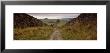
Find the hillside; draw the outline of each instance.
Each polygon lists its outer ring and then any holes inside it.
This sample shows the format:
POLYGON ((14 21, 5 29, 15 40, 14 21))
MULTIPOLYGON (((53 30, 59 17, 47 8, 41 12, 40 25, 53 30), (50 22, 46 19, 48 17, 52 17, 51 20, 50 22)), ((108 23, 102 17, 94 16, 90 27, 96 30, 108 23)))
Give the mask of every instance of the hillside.
POLYGON ((22 28, 27 27, 31 27, 40 26, 47 25, 45 24, 41 21, 36 18, 34 18, 34 17, 29 15, 25 13, 14 13, 14 26, 15 28, 18 27, 22 28))
POLYGON ((14 13, 14 31, 13 29, 14 33, 14 38, 13 36, 14 40, 46 40, 50 38, 50 34, 52 33, 53 29, 53 28, 44 23, 40 20, 36 18, 34 18, 34 17, 29 15, 25 13, 14 13))
POLYGON ((68 40, 66 39, 73 40, 96 40, 97 38, 97 13, 84 13, 80 14, 77 18, 74 18, 63 26, 61 28, 63 40, 64 39, 68 40))
POLYGON ((81 23, 86 25, 89 24, 95 24, 96 26, 97 22, 97 14, 95 13, 84 13, 80 14, 77 18, 74 18, 65 25, 74 25, 76 23, 81 23))

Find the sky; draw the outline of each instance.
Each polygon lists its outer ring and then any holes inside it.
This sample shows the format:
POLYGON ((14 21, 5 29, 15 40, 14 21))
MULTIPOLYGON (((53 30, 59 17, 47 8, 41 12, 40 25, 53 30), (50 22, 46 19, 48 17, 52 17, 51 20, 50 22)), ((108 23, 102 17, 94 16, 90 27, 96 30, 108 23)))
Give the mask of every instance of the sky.
POLYGON ((79 15, 81 14, 79 13, 27 13, 27 14, 32 16, 38 19, 42 19, 46 18, 51 19, 55 19, 68 18, 75 18, 79 15))

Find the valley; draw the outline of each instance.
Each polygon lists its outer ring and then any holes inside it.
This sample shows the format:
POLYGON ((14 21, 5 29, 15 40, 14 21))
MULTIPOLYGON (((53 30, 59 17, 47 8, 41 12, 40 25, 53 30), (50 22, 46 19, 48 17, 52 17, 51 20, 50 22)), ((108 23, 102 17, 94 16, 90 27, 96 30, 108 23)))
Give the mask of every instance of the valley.
POLYGON ((14 40, 97 40, 97 14, 95 13, 81 13, 78 17, 74 18, 70 18, 54 19, 47 19, 49 18, 42 19, 38 19, 32 16, 25 13, 15 13, 14 16, 14 40))

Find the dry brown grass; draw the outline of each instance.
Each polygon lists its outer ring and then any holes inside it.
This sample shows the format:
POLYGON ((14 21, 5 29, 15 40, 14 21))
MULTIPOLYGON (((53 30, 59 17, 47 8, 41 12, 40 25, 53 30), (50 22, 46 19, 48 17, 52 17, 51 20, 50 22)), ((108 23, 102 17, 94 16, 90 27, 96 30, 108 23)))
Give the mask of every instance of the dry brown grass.
POLYGON ((78 23, 73 26, 65 26, 61 28, 61 32, 63 33, 61 33, 64 40, 97 40, 97 26, 95 25, 90 24, 86 25, 80 24, 82 23, 78 23))
POLYGON ((22 29, 20 28, 15 28, 14 31, 14 40, 46 40, 50 38, 50 34, 52 33, 53 28, 51 27, 30 27, 22 29))

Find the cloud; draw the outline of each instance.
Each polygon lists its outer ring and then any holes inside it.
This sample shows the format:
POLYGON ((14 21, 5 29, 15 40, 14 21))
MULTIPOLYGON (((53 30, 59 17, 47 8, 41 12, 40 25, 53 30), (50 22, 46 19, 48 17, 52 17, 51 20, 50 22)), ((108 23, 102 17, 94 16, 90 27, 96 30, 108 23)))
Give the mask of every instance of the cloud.
POLYGON ((36 18, 41 19, 47 18, 50 19, 55 19, 68 18, 75 18, 79 15, 81 14, 79 13, 26 13, 36 18))

